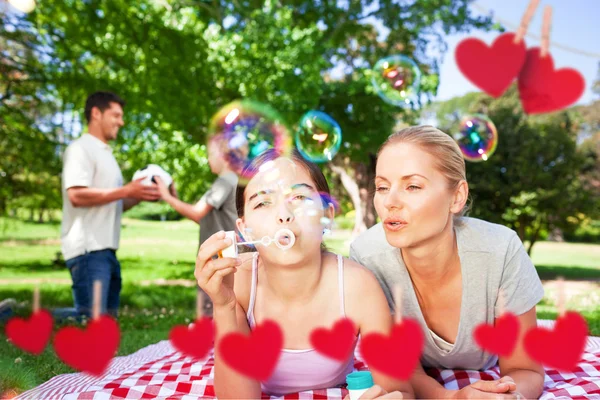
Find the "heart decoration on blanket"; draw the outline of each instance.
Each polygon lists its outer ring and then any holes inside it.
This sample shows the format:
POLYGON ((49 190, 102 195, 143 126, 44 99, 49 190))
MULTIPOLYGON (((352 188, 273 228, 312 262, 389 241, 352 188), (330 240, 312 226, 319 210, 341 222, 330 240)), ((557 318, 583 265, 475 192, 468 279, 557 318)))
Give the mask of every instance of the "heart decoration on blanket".
POLYGON ((41 354, 49 341, 52 332, 53 320, 51 314, 45 310, 40 310, 30 316, 29 320, 16 317, 10 319, 6 326, 6 335, 15 346, 23 350, 36 355, 41 354))
POLYGON ((496 38, 492 45, 488 46, 481 39, 469 38, 461 41, 456 49, 455 58, 460 71, 475 85, 493 97, 499 97, 506 91, 512 82, 519 74, 526 58, 526 47, 523 39, 514 44, 515 33, 505 33, 496 38))
POLYGON ((313 347, 320 353, 326 356, 341 362, 346 361, 352 354, 356 338, 354 325, 351 320, 343 318, 337 321, 334 325, 332 329, 318 328, 313 331, 310 336, 310 340, 313 347))
POLYGON ((262 324, 258 324, 248 336, 238 333, 231 333, 224 336, 220 341, 218 345, 218 349, 227 365, 238 372, 253 379, 261 381, 267 381, 272 374, 280 357, 283 344, 283 334, 278 324, 269 320, 265 320, 262 324))
POLYGON ((105 370, 114 356, 118 348, 120 339, 120 332, 117 322, 112 318, 108 316, 100 316, 99 318, 91 320, 86 329, 81 329, 74 327, 65 327, 59 330, 54 339, 54 346, 56 353, 61 360, 73 368, 99 377, 105 370))
POLYGON ((394 325, 391 332, 388 336, 378 333, 372 333, 365 335, 362 339, 360 347, 360 351, 365 361, 370 368, 377 370, 391 377, 403 380, 409 379, 419 363, 424 345, 424 338, 422 330, 418 322, 411 319, 404 318, 401 323, 394 325))
POLYGON ((169 338, 173 346, 179 351, 189 356, 200 359, 205 357, 214 344, 214 327, 213 320, 209 318, 200 318, 189 326, 185 325, 176 325, 170 332, 169 338))
POLYGON ((526 335, 524 339, 525 349, 531 358, 549 367, 564 371, 573 371, 576 367, 581 358, 585 348, 588 332, 588 327, 586 321, 580 314, 570 311, 557 319, 553 330, 539 327, 531 329, 526 335))
POLYGON ((553 57, 548 53, 544 58, 540 53, 540 48, 532 48, 527 51, 527 57, 519 76, 518 86, 521 100, 525 112, 529 114, 547 113, 565 108, 574 103, 581 97, 585 88, 585 82, 583 77, 577 70, 570 68, 554 69, 553 57))
POLYGON ((474 332, 474 338, 478 346, 484 350, 500 356, 510 356, 513 352, 517 343, 519 331, 519 320, 513 313, 506 313, 495 320, 495 325, 483 324, 477 326, 474 332))

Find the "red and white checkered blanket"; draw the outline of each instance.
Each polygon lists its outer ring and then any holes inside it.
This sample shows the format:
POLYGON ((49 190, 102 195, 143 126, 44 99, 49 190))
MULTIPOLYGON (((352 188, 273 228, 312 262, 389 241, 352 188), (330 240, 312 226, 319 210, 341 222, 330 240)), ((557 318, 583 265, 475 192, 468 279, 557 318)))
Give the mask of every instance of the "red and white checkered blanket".
MULTIPOLYGON (((121 398, 126 399, 140 399, 157 398, 182 399, 215 398, 213 383, 213 370, 214 362, 212 351, 205 360, 194 360, 179 353, 172 347, 169 341, 162 341, 156 344, 146 347, 128 356, 114 358, 106 373, 99 378, 80 373, 67 374, 56 376, 43 384, 20 395, 18 399, 58 399, 97 400, 121 398)), ((545 385, 541 399, 600 399, 600 337, 590 337, 584 354, 575 373, 563 373, 550 369, 546 369, 545 385)), ((458 389, 482 379, 487 380, 499 379, 499 369, 496 367, 486 371, 465 371, 432 369, 427 372, 448 389, 458 389)), ((343 399, 348 392, 344 388, 332 388, 287 395, 283 399, 321 399, 326 400, 343 399)), ((361 370, 367 368, 356 351, 355 369, 361 370)), ((553 321, 539 321, 540 326, 551 326, 553 321)), ((270 396, 262 395, 266 400, 270 396)))

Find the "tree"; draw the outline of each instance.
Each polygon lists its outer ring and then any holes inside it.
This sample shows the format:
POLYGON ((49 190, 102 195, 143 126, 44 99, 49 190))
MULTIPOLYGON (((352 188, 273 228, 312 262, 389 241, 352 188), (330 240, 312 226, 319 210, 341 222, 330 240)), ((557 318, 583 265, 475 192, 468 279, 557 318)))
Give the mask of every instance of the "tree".
POLYGON ((571 110, 533 117, 525 115, 521 107, 516 87, 512 87, 500 98, 494 99, 482 93, 470 94, 438 104, 434 108, 441 129, 450 134, 455 133, 458 114, 484 113, 494 122, 498 130, 499 142, 496 151, 487 161, 475 163, 467 162, 467 176, 473 200, 471 216, 506 225, 516 230, 521 240, 529 242, 528 253, 543 233, 556 229, 573 230, 585 215, 597 215, 600 208, 598 198, 585 182, 584 173, 595 155, 577 147, 576 139, 579 128, 577 114, 571 110))
POLYGON ((2 21, 0 28, 0 94, 0 215, 5 213, 9 207, 18 208, 29 208, 32 212, 37 209, 40 213, 38 220, 42 220, 44 210, 53 209, 60 205, 60 182, 58 178, 60 174, 60 143, 58 139, 62 129, 51 122, 58 110, 56 102, 49 98, 44 90, 46 78, 37 50, 40 46, 40 42, 31 23, 10 14, 0 14, 2 21))
MULTIPOLYGON (((83 102, 90 92, 100 89, 114 90, 125 98, 127 123, 117 143, 117 157, 125 164, 124 173, 127 178, 145 162, 159 158, 173 165, 178 181, 186 177, 204 177, 208 175, 206 165, 186 162, 184 158, 190 157, 188 149, 205 142, 209 119, 222 105, 244 96, 268 103, 281 112, 292 130, 302 114, 311 109, 324 110, 338 120, 344 132, 345 147, 335 161, 356 184, 347 188, 359 187, 359 196, 350 196, 363 212, 365 227, 376 222, 369 189, 372 185, 376 149, 391 132, 398 118, 413 121, 419 113, 400 110, 385 103, 372 91, 368 74, 370 67, 383 56, 399 52, 412 56, 425 72, 422 84, 424 97, 434 94, 437 88, 438 65, 445 48, 442 35, 477 28, 488 29, 491 25, 490 18, 473 16, 468 8, 469 0, 418 0, 400 3, 389 0, 348 2, 305 0, 286 2, 249 0, 243 2, 184 0, 143 0, 133 3, 123 0, 47 0, 38 4, 38 8, 25 18, 35 39, 35 60, 43 65, 44 81, 40 89, 72 124, 54 123, 54 128, 63 128, 65 145, 77 134, 83 102), (374 22, 390 33, 382 40, 374 22), (333 66, 344 67, 341 77, 331 73, 333 66)), ((202 190, 206 180, 189 178, 182 197, 190 202, 202 190)))

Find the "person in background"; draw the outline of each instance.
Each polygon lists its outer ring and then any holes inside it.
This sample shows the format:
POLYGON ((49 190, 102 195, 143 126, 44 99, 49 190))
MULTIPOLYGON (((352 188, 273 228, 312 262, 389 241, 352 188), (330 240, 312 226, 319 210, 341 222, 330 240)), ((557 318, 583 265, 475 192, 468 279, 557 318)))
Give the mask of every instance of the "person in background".
POLYGON ((120 128, 124 125, 123 116, 124 101, 114 93, 99 91, 88 96, 85 106, 85 115, 88 125, 88 131, 72 142, 66 149, 63 156, 62 184, 63 214, 61 230, 62 252, 72 279, 72 286, 75 309, 54 309, 54 317, 61 318, 84 315, 89 316, 92 308, 93 282, 99 280, 102 284, 101 310, 116 317, 120 301, 121 281, 121 267, 116 255, 119 245, 122 212, 136 205, 141 201, 156 201, 161 197, 156 185, 144 186, 140 179, 123 186, 123 179, 120 168, 108 143, 116 139, 120 128))
MULTIPOLYGON (((199 247, 215 233, 221 231, 234 231, 237 217, 236 204, 235 200, 238 177, 229 167, 217 140, 209 140, 207 147, 208 153, 208 163, 212 172, 218 176, 209 189, 196 204, 189 204, 179 199, 164 183, 160 178, 155 177, 162 199, 181 215, 199 224, 200 230, 199 247)), ((207 295, 198 287, 199 295, 204 297, 204 312, 207 316, 212 314, 212 303, 207 295)))

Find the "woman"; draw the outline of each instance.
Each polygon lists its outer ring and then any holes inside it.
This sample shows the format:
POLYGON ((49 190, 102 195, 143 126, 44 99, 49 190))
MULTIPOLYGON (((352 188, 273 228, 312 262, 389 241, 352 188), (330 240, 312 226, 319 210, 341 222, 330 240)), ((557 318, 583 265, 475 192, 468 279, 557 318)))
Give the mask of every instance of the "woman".
POLYGON ((535 268, 514 231, 502 226, 475 219, 463 217, 469 193, 466 177, 464 160, 458 146, 450 136, 431 126, 421 126, 404 129, 390 136, 378 152, 376 170, 374 203, 381 222, 362 234, 351 244, 350 257, 374 272, 386 294, 389 306, 394 307, 390 289, 399 284, 402 289, 402 314, 416 320, 423 326, 426 338, 422 362, 424 367, 484 370, 499 363, 502 380, 477 382, 458 391, 447 390, 420 368, 411 380, 416 396, 422 398, 537 398, 543 391, 544 373, 542 366, 530 359, 523 349, 523 336, 527 330, 536 326, 536 304, 542 299, 544 292, 535 268), (510 357, 496 357, 481 350, 474 342, 473 331, 481 323, 493 324, 499 314, 496 308, 500 291, 503 295, 506 310, 518 316, 521 329, 516 349, 510 357))
MULTIPOLYGON (((356 336, 373 332, 388 333, 393 325, 384 294, 372 273, 354 262, 326 251, 322 248, 323 220, 333 220, 333 205, 326 201, 329 190, 325 177, 315 165, 307 162, 295 151, 290 158, 277 157, 276 152, 270 151, 258 157, 244 174, 253 176, 244 190, 238 197, 238 214, 237 227, 245 240, 259 240, 266 236, 273 238, 280 229, 292 230, 295 243, 290 237, 281 239, 284 248, 293 243, 289 249, 283 250, 275 245, 256 245, 256 252, 240 254, 239 258, 212 258, 232 243, 223 232, 214 234, 202 244, 197 258, 195 275, 200 286, 211 298, 216 327, 215 390, 218 398, 259 399, 262 391, 272 395, 280 395, 307 390, 334 387, 344 384, 346 375, 353 371, 354 351, 342 362, 329 359, 311 348, 310 335, 313 330, 320 327, 330 328, 339 318, 347 317, 354 322, 356 336), (224 335, 235 332, 247 334, 257 325, 268 319, 277 322, 283 331, 284 341, 282 353, 274 372, 268 381, 262 383, 237 372, 224 362, 218 349, 224 335)), ((391 379, 374 371, 374 382, 383 389, 372 397, 383 396, 388 391, 397 398, 411 398, 413 394, 409 383, 391 379)))

